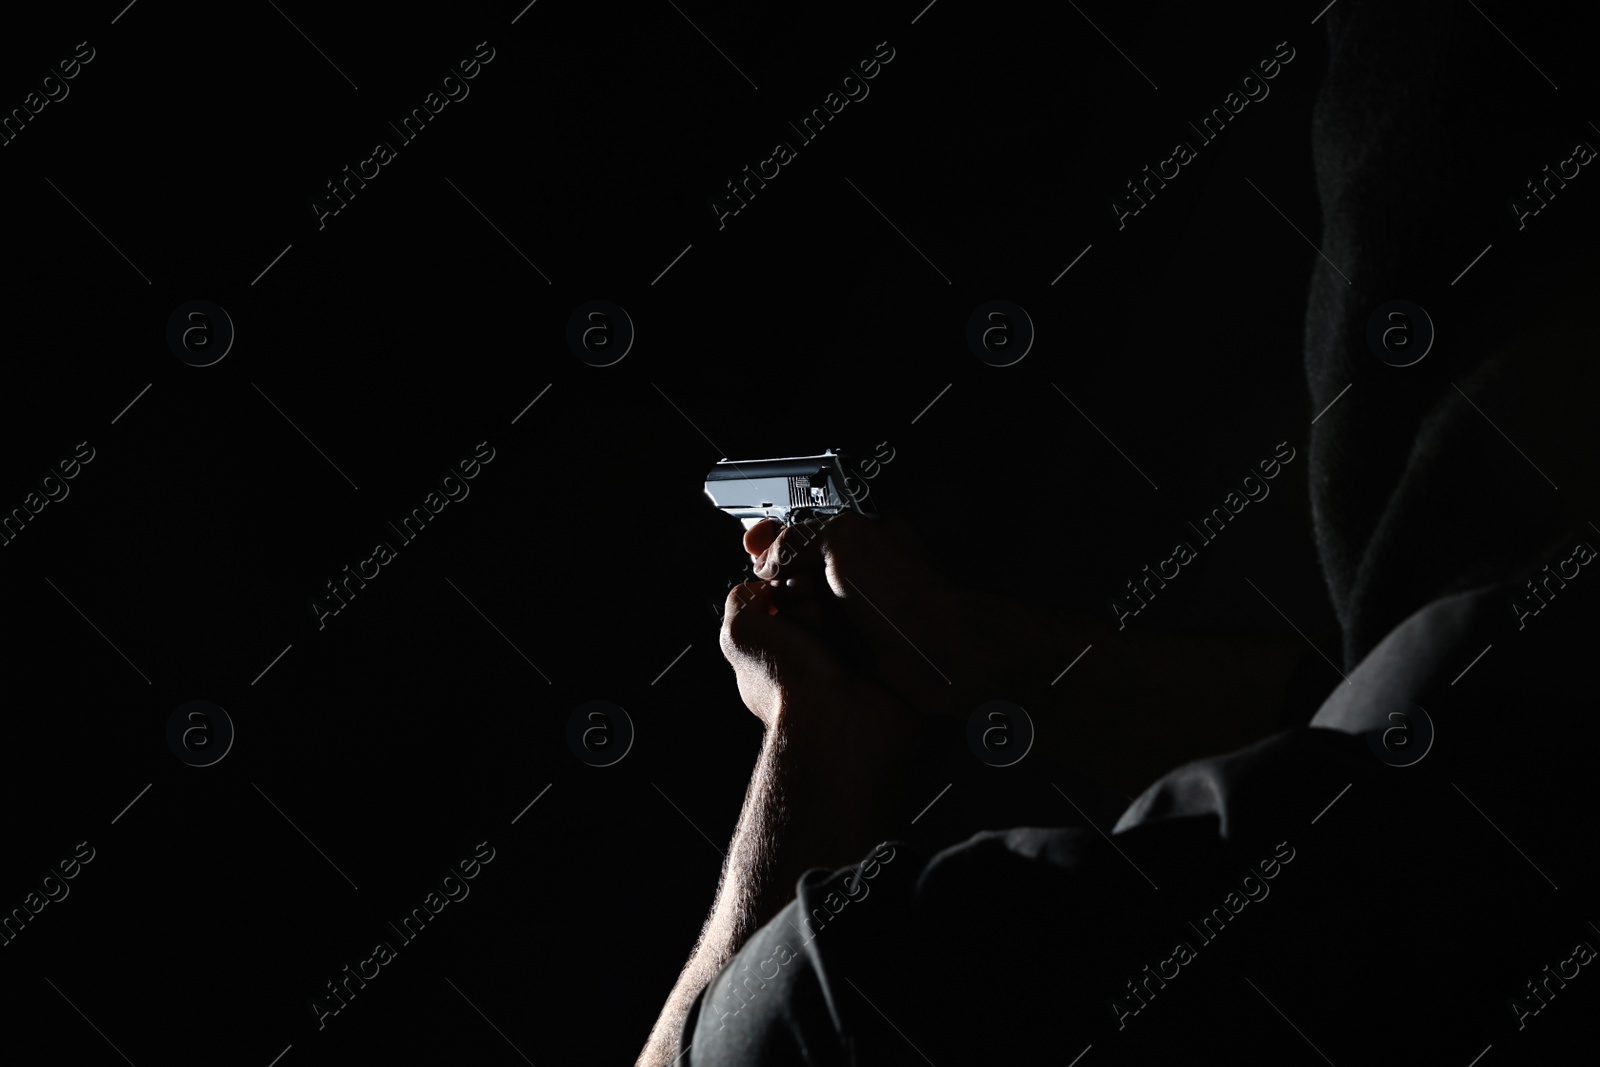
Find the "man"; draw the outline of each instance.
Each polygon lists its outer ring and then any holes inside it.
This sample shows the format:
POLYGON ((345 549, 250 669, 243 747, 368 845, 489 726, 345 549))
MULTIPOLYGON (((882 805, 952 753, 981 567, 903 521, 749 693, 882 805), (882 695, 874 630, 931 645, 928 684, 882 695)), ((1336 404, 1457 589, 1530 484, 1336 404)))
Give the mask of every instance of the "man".
MULTIPOLYGON (((1540 1063, 1593 1011, 1600 978, 1583 980, 1600 940, 1592 848, 1594 728, 1589 670, 1596 647, 1594 490, 1593 341, 1588 328, 1594 205, 1566 196, 1567 221, 1508 251, 1525 272, 1487 295, 1449 281, 1464 262, 1455 228, 1498 225, 1527 153, 1567 131, 1535 78, 1508 63, 1504 39, 1462 5, 1344 2, 1325 12, 1331 51, 1313 134, 1324 223, 1305 327, 1312 411, 1311 508, 1325 577, 1343 631, 1342 680, 1309 721, 1278 729, 1277 706, 1293 649, 1275 640, 1242 651, 1219 641, 1124 643, 1075 705, 1042 724, 1089 773, 1058 788, 1073 813, 927 845, 899 833, 925 764, 1002 681, 1103 638, 1107 623, 967 592, 916 548, 907 526, 849 516, 780 531, 766 523, 745 534, 758 577, 729 596, 722 642, 746 704, 767 730, 712 913, 639 1061, 643 1064, 1136 1062, 1234 1055, 1271 1062, 1473 1062, 1476 1055, 1540 1063), (1378 360, 1367 338, 1373 308, 1400 296, 1430 309, 1451 340, 1414 368, 1378 360), (1472 398, 1486 396, 1517 434, 1512 444, 1472 398), (1559 491, 1528 457, 1564 457, 1559 491)), ((1033 550, 1041 583, 1056 565, 1048 538, 1033 550)), ((1538 42, 1560 56, 1562 35, 1552 26, 1538 42)))

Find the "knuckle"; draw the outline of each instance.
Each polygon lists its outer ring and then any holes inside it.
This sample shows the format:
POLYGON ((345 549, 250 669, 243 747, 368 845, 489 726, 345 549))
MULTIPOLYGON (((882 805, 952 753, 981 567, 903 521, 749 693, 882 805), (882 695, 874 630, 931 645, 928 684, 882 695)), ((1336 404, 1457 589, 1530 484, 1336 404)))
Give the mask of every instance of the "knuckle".
POLYGON ((781 566, 788 566, 798 559, 803 549, 815 537, 815 527, 810 522, 788 526, 776 541, 770 561, 781 566))

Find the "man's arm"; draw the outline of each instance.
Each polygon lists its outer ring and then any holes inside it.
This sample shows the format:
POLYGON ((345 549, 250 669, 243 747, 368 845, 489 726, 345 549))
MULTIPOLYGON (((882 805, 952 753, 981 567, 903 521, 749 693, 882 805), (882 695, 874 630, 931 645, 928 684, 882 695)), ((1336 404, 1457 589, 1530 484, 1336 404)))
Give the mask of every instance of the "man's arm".
POLYGON ((895 805, 925 723, 916 715, 965 712, 984 689, 1045 670, 1090 642, 1102 655, 1077 667, 1079 685, 1041 725, 1041 747, 1131 794, 1180 763, 1237 747, 1273 732, 1284 683, 1300 650, 1287 640, 1241 641, 1115 633, 1108 622, 1047 612, 953 585, 911 553, 894 531, 850 515, 790 553, 768 552, 777 531, 771 523, 758 526, 745 537, 761 575, 774 580, 737 587, 728 597, 722 648, 735 669, 742 698, 768 726, 711 914, 652 1031, 638 1065, 656 1067, 674 1063, 688 1007, 752 935, 792 898, 797 877, 813 867, 841 867, 856 861, 891 832, 902 812, 895 805), (830 599, 844 600, 875 658, 882 687, 854 675, 821 640, 830 599), (930 666, 925 654, 953 668, 962 684, 953 685, 930 666), (1194 693, 1188 701, 1172 701, 1170 693, 1194 693))
POLYGON ((766 732, 724 868, 712 912, 637 1061, 640 1067, 665 1067, 675 1061, 689 1006, 751 936, 789 902, 800 874, 815 867, 839 868, 857 861, 884 838, 903 815, 898 800, 923 727, 912 712, 880 687, 849 674, 816 637, 790 621, 768 614, 772 593, 766 583, 750 583, 730 593, 723 628, 723 649, 736 671, 746 705, 766 723, 766 732))

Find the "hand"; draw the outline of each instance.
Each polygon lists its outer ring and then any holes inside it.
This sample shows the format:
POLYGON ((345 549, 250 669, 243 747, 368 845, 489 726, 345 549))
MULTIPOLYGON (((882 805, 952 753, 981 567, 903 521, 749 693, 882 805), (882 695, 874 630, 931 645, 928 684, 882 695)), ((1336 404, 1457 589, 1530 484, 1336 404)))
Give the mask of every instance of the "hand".
POLYGON ((1022 603, 960 587, 934 565, 908 525, 894 518, 870 519, 851 512, 785 527, 773 521, 760 522, 745 533, 744 542, 758 576, 780 583, 773 600, 780 613, 818 632, 826 632, 836 610, 869 654, 872 676, 922 714, 962 716, 984 700, 1045 679, 1053 663, 1078 642, 1065 625, 1022 603))
POLYGON ((747 706, 767 727, 760 759, 752 779, 739 839, 751 842, 752 852, 735 851, 752 894, 754 916, 763 922, 792 897, 795 878, 812 867, 840 867, 853 862, 874 845, 900 832, 913 809, 906 793, 932 724, 882 686, 853 672, 819 634, 773 610, 774 584, 759 581, 735 588, 728 597, 721 636, 722 649, 736 673, 740 693, 747 706))
POLYGON ((721 633, 721 649, 735 671, 740 694, 747 707, 769 728, 843 754, 855 754, 862 760, 909 758, 923 728, 909 707, 881 685, 854 672, 818 631, 778 611, 775 602, 776 582, 750 582, 735 587, 728 595, 721 633))

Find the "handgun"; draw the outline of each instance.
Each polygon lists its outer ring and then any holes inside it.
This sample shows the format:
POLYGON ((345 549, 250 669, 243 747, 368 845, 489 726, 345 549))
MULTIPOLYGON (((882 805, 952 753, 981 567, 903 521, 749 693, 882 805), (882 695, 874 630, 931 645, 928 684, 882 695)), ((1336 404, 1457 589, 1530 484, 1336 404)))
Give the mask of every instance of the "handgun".
MULTIPOLYGON (((818 455, 737 461, 722 459, 706 475, 705 494, 723 512, 739 519, 747 531, 764 519, 774 519, 784 526, 848 511, 875 518, 877 510, 868 502, 865 486, 849 473, 850 455, 831 448, 818 455)), ((747 568, 739 578, 727 580, 722 591, 723 600, 735 584, 753 579, 747 568)), ((720 600, 711 603, 712 610, 720 616, 723 606, 720 600)))
POLYGON ((848 510, 872 517, 876 513, 849 472, 849 455, 831 448, 818 455, 741 461, 721 460, 706 474, 705 493, 720 510, 741 520, 747 530, 766 518, 774 519, 785 526, 817 517, 832 515, 848 510))

